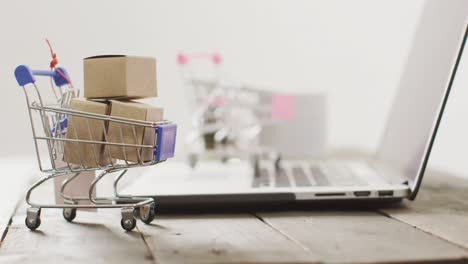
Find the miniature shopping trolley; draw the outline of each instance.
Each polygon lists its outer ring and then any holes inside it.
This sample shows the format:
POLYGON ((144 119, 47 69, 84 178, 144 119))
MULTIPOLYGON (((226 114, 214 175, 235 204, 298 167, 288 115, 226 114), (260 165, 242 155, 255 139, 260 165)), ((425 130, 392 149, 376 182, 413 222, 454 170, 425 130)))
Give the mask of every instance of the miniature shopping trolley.
POLYGON ((281 118, 276 118, 277 107, 276 103, 281 96, 244 85, 235 81, 229 81, 220 69, 221 57, 218 53, 203 53, 189 54, 179 53, 176 60, 180 66, 183 80, 193 98, 192 104, 192 123, 193 129, 187 139, 187 143, 189 151, 189 165, 195 167, 201 154, 212 154, 223 162, 233 157, 247 156, 256 172, 259 167, 260 159, 272 160, 278 169, 280 161, 280 152, 260 144, 259 139, 260 132, 266 125, 277 122, 281 122, 281 118), (200 78, 192 67, 192 61, 201 59, 207 61, 213 66, 211 78, 200 78))
POLYGON ((18 83, 23 89, 26 99, 39 168, 47 175, 32 185, 27 192, 26 201, 31 206, 27 210, 25 224, 32 231, 41 225, 41 208, 58 208, 63 209, 63 217, 68 221, 72 221, 76 216, 76 210, 80 208, 121 208, 121 225, 125 230, 130 231, 136 227, 136 215, 145 223, 149 223, 155 218, 155 202, 153 198, 136 197, 129 195, 121 196, 118 192, 118 184, 129 168, 148 166, 154 165, 174 156, 176 136, 176 125, 168 121, 150 122, 110 116, 68 109, 70 99, 77 96, 76 90, 71 87, 67 71, 62 68, 57 68, 50 71, 32 70, 23 64, 15 68, 15 76, 18 83), (61 186, 60 193, 64 200, 64 204, 43 204, 32 202, 30 196, 34 189, 51 179, 63 176, 69 176, 61 186), (89 187, 89 195, 85 197, 75 197, 65 194, 66 187, 84 171, 101 171, 89 187), (35 76, 47 76, 51 78, 52 85, 60 91, 58 101, 51 105, 45 104, 41 95, 45 92, 36 85, 35 76), (114 182, 114 197, 96 197, 93 191, 100 180, 109 173, 119 173, 114 182), (143 129, 155 132, 152 144, 144 144, 128 142, 128 134, 136 138, 136 133, 143 129), (79 119, 85 131, 89 131, 89 138, 77 138, 69 135, 72 123, 79 119), (65 160, 67 143, 76 152, 82 162, 71 164, 65 160), (107 128, 111 123, 120 125, 119 138, 111 140, 107 133, 107 128), (104 138, 93 138, 91 123, 102 125, 104 138), (121 149, 125 158, 120 160, 113 158, 109 149, 111 147, 121 149), (109 163, 104 165, 98 160, 97 149, 105 149, 103 155, 107 156, 109 163), (136 153, 137 159, 127 160, 127 156, 131 152, 136 153), (143 152, 151 154, 149 158, 143 159, 143 152), (90 153, 82 153, 83 147, 91 151, 90 153), (80 201, 88 201, 90 204, 80 204, 80 201), (92 158, 95 162, 83 162, 92 158))

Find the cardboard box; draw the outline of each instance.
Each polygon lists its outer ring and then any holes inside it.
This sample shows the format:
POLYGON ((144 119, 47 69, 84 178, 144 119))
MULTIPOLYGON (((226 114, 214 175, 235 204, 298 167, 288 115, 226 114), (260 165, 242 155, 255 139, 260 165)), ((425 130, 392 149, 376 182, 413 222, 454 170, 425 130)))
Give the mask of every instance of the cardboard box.
MULTIPOLYGON (((155 130, 152 128, 148 128, 113 122, 109 122, 108 137, 109 142, 121 143, 137 145, 154 145, 155 139, 155 130)), ((163 109, 146 104, 129 101, 122 101, 112 100, 110 114, 111 116, 120 117, 145 121, 150 121, 155 122, 163 120, 163 109)), ((109 146, 112 158, 124 160, 125 158, 129 161, 134 162, 139 162, 138 153, 139 151, 141 161, 151 161, 153 158, 153 149, 131 147, 113 146, 109 146)))
MULTIPOLYGON (((73 142, 65 142, 64 147, 64 161, 73 164, 80 165, 82 164, 86 167, 95 167, 108 165, 110 162, 109 156, 103 154, 104 144, 81 143, 73 142)), ((105 131, 108 122, 100 120, 96 120, 78 116, 68 115, 68 125, 66 137, 68 139, 73 139, 99 141, 104 141, 105 131)), ((107 103, 103 102, 98 102, 81 99, 73 99, 70 105, 70 109, 99 114, 107 115, 109 112, 109 107, 107 103)))
POLYGON ((156 64, 155 58, 118 55, 107 55, 90 57, 84 59, 84 97, 92 99, 103 98, 126 99, 153 97, 157 97, 156 64))

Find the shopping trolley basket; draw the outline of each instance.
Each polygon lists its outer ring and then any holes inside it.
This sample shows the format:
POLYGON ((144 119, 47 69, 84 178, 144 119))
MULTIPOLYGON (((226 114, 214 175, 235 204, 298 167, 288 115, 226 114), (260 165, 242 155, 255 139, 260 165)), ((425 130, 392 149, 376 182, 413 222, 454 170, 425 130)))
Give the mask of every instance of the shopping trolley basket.
POLYGON ((221 56, 217 53, 200 53, 192 54, 178 53, 176 62, 180 65, 183 83, 188 89, 188 94, 192 95, 192 129, 186 140, 189 153, 189 166, 195 167, 200 156, 204 154, 213 154, 224 162, 231 158, 243 158, 248 157, 256 173, 258 173, 260 159, 266 159, 271 161, 275 164, 275 168, 279 167, 281 157, 279 151, 259 143, 259 135, 265 125, 284 121, 275 117, 276 105, 272 103, 277 96, 276 94, 263 91, 254 87, 247 86, 241 82, 229 80, 221 70, 221 56), (212 67, 213 76, 209 78, 201 78, 194 72, 192 62, 196 60, 208 61, 212 67))
POLYGON ((43 99, 42 92, 36 84, 35 76, 49 76, 60 89, 62 98, 70 98, 71 89, 65 89, 70 85, 68 76, 64 68, 58 68, 51 71, 33 70, 24 65, 20 65, 15 70, 15 76, 18 83, 23 89, 26 99, 39 168, 47 175, 32 185, 26 193, 26 202, 31 206, 27 210, 25 225, 32 230, 38 228, 41 223, 41 208, 58 208, 63 209, 63 216, 67 221, 71 221, 75 218, 77 208, 121 208, 121 225, 125 230, 130 231, 136 227, 136 215, 145 223, 149 223, 155 218, 155 202, 153 198, 136 197, 129 195, 121 196, 118 192, 118 183, 129 168, 155 165, 174 156, 174 152, 176 136, 176 125, 168 121, 150 122, 97 114, 69 109, 66 103, 61 100, 59 105, 45 105, 43 99), (72 176, 63 182, 60 193, 64 200, 64 204, 43 204, 32 202, 30 197, 33 190, 50 179, 67 175, 72 176), (75 197, 64 194, 66 187, 84 171, 98 171, 102 171, 89 186, 88 197, 75 197), (93 191, 100 180, 109 173, 119 173, 114 182, 114 197, 96 197, 93 191), (151 144, 146 143, 137 143, 137 134, 143 131, 155 134, 151 144), (73 125, 79 125, 88 132, 88 136, 79 138, 70 130, 73 125), (120 128, 117 137, 108 135, 108 127, 113 124, 120 128), (78 156, 80 161, 72 165, 65 157, 71 153, 78 156), (111 148, 119 149, 124 157, 117 160, 111 153, 111 148), (93 130, 102 126, 103 137, 97 139, 93 130), (80 204, 80 201, 88 201, 89 204, 80 204), (129 137, 135 140, 129 143, 129 137), (101 161, 105 157, 108 162, 101 161), (130 159, 131 154, 135 157, 130 159))

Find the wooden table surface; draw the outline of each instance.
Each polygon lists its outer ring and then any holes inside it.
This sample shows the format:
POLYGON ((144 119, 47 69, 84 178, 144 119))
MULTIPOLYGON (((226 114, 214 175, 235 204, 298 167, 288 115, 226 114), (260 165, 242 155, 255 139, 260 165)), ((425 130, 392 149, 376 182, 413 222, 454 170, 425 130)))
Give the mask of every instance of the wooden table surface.
POLYGON ((0 227, 3 234, 0 246, 0 263, 125 263, 129 264, 144 263, 405 263, 409 262, 422 263, 468 263, 468 180, 436 172, 430 172, 426 177, 416 202, 404 201, 401 205, 374 209, 353 208, 349 209, 319 209, 230 213, 213 213, 158 215, 152 225, 145 225, 139 222, 134 232, 124 232, 120 226, 120 212, 116 210, 102 210, 97 213, 79 211, 74 223, 68 223, 61 217, 61 211, 44 209, 42 213, 42 224, 36 232, 29 231, 24 224, 26 206, 19 190, 24 189, 24 185, 18 184, 8 187, 10 194, 17 192, 18 196, 1 195, 0 227))

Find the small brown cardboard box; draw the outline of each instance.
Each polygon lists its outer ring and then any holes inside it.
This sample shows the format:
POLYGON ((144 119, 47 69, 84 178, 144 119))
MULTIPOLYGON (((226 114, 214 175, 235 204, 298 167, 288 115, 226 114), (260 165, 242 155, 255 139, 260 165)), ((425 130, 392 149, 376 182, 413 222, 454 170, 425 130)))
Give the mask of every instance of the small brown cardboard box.
MULTIPOLYGON (((83 164, 86 167, 95 167, 108 165, 110 162, 109 157, 103 153, 104 148, 103 144, 81 143, 67 141, 64 145, 64 161, 72 164, 81 165, 83 164)), ((68 117, 68 125, 66 138, 73 140, 77 139, 79 140, 104 141, 105 131, 107 125, 106 121, 92 119, 70 115, 68 117)), ((92 113, 106 115, 108 114, 109 106, 104 102, 99 102, 80 99, 73 99, 70 105, 70 109, 92 113)))
POLYGON ((100 56, 89 57, 84 59, 84 97, 92 99, 103 98, 126 99, 153 97, 157 97, 156 62, 155 58, 118 55, 104 55, 100 56))
MULTIPOLYGON (((144 127, 114 122, 109 122, 108 136, 107 137, 110 142, 117 143, 122 143, 136 145, 154 145, 155 139, 155 133, 154 128, 144 128, 144 127)), ((111 116, 120 117, 145 121, 150 121, 155 122, 163 120, 163 109, 149 105, 141 103, 129 101, 122 101, 112 100, 110 114, 111 116)), ((151 161, 153 158, 153 149, 145 148, 141 149, 135 147, 109 146, 112 158, 125 160, 125 157, 128 161, 135 162, 139 162, 138 153, 139 152, 141 161, 151 161)))

